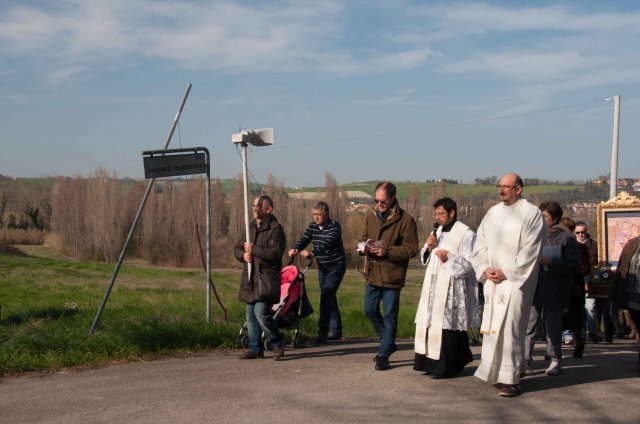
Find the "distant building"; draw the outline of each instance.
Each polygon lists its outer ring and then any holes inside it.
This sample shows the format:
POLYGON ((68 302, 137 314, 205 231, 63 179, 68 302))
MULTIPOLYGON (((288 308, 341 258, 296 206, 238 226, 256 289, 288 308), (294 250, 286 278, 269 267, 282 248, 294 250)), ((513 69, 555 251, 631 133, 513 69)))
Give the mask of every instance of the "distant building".
POLYGON ((567 204, 567 208, 573 212, 573 214, 579 214, 588 213, 596 210, 597 205, 594 203, 578 202, 570 204, 567 204))

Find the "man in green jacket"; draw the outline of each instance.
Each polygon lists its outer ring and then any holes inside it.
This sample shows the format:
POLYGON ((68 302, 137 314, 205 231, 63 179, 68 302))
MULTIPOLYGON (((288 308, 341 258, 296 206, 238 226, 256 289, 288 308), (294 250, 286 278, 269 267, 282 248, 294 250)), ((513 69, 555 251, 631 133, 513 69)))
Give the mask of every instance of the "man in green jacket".
POLYGON ((366 216, 364 229, 359 250, 364 259, 361 270, 367 283, 365 288, 364 311, 374 328, 380 340, 379 351, 374 359, 376 370, 382 371, 390 369, 389 356, 398 349, 395 340, 397 330, 400 294, 405 282, 406 273, 410 259, 418 254, 418 240, 416 223, 412 217, 398 205, 395 185, 387 181, 377 184, 375 191, 375 207, 366 216), (382 302, 384 310, 384 315, 379 311, 382 302))

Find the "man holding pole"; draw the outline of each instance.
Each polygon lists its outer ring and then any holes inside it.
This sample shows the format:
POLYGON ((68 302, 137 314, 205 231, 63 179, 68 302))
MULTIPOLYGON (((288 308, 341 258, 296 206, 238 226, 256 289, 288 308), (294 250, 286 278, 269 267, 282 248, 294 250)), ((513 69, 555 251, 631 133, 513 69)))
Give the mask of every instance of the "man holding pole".
POLYGON ((262 195, 255 198, 252 207, 254 219, 249 225, 249 241, 239 240, 235 247, 234 254, 237 260, 252 267, 249 275, 249 266, 244 266, 241 284, 238 299, 246 304, 246 314, 249 343, 249 349, 239 356, 240 359, 254 359, 264 357, 261 333, 262 331, 273 346, 273 360, 280 360, 284 355, 284 340, 278 330, 271 313, 271 306, 279 301, 280 293, 280 271, 282 267, 282 256, 284 252, 286 242, 283 228, 272 214, 273 208, 273 201, 268 195, 262 195))

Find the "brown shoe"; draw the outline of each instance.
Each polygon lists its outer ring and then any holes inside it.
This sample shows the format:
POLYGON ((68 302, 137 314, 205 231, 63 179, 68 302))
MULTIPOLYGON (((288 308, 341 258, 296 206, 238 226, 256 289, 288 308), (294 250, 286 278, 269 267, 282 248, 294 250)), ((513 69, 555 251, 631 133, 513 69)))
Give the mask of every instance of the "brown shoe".
POLYGON ((275 346, 273 350, 273 359, 276 361, 280 360, 284 355, 284 347, 282 346, 275 346))
POLYGON ((248 350, 239 355, 239 359, 244 359, 242 360, 251 359, 264 358, 264 356, 263 352, 257 352, 250 350, 248 350))
POLYGON ((502 384, 499 391, 499 395, 502 397, 514 397, 519 395, 520 394, 520 390, 518 385, 514 385, 502 384))

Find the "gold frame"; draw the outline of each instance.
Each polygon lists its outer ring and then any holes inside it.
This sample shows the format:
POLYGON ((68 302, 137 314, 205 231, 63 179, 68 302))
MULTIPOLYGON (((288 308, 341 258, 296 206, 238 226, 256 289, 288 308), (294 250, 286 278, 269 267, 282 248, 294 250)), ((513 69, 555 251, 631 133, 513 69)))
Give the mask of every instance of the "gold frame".
POLYGON ((598 204, 597 209, 598 259, 600 263, 617 264, 618 260, 622 244, 616 245, 614 241, 618 238, 621 239, 640 235, 640 199, 622 190, 618 196, 598 204), (633 222, 629 223, 631 229, 629 232, 625 231, 625 235, 611 231, 611 220, 615 218, 633 222), (614 256, 618 256, 615 258, 609 256, 614 256))

